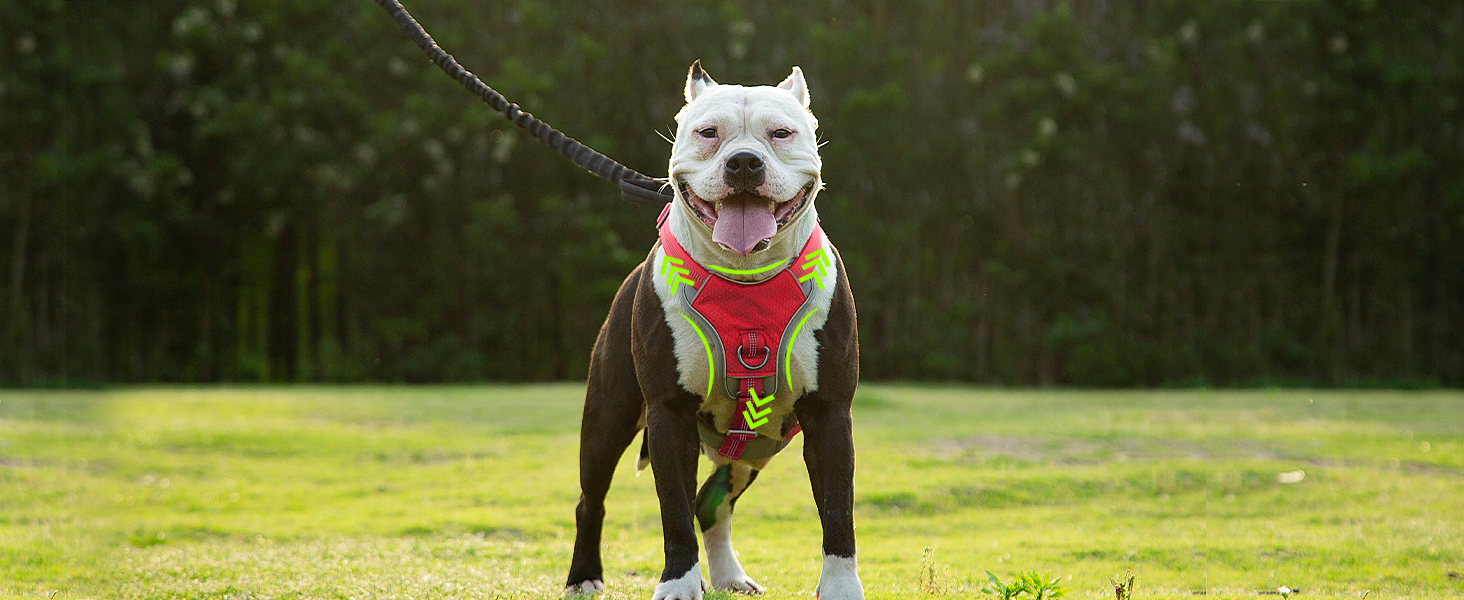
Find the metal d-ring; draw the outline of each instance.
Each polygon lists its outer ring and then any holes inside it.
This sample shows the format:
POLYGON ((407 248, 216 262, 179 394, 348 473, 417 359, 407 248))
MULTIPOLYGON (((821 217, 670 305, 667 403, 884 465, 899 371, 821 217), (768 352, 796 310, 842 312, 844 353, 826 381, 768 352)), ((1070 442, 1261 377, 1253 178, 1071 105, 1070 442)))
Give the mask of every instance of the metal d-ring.
POLYGON ((754 366, 747 363, 742 356, 742 351, 745 345, 739 345, 736 355, 740 363, 746 368, 750 370, 756 370, 764 366, 771 355, 771 352, 767 352, 767 346, 764 347, 765 353, 763 361, 758 365, 754 366))

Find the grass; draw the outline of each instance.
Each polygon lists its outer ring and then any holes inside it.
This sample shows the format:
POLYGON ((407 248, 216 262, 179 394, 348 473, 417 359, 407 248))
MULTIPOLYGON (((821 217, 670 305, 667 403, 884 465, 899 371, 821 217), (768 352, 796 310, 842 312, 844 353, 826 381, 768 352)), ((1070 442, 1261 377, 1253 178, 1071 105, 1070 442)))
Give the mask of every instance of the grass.
MULTIPOLYGON (((989 570, 1004 579, 1032 570, 1061 577, 1069 598, 1112 598, 1114 577, 1133 572, 1136 598, 1252 598, 1285 585, 1309 599, 1464 596, 1464 394, 1457 392, 1168 391, 1158 392, 1021 391, 865 385, 856 401, 857 513, 861 574, 869 599, 979 598, 989 570)), ((573 543, 578 415, 583 387, 567 385, 463 387, 176 388, 0 392, 0 598, 557 598, 573 543)), ((736 538, 747 571, 769 588, 767 599, 810 598, 819 572, 819 528, 802 463, 800 438, 770 466, 739 505, 736 538)), ((610 598, 648 598, 661 566, 659 521, 651 475, 634 478, 633 453, 626 453, 610 496, 605 551, 610 598)))

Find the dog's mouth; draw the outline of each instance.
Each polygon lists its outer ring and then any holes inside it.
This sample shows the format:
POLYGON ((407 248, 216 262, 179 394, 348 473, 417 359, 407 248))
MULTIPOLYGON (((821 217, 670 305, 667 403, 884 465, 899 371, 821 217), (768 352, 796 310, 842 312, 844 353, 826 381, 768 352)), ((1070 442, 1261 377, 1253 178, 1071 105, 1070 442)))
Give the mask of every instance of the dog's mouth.
POLYGON ((791 198, 782 202, 751 193, 735 193, 718 200, 710 201, 697 196, 684 181, 677 180, 681 195, 703 224, 712 230, 714 241, 744 256, 760 248, 802 209, 813 186, 812 182, 803 188, 791 198))

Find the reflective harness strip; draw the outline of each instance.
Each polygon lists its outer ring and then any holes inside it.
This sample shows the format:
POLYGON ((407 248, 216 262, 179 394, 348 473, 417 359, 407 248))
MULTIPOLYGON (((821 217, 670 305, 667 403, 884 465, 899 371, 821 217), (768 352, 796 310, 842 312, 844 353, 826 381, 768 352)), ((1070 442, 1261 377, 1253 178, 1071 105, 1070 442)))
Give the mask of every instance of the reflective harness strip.
POLYGON ((770 457, 782 449, 802 429, 796 422, 784 433, 781 421, 773 424, 771 404, 780 384, 778 374, 781 370, 790 391, 793 383, 790 368, 793 342, 816 309, 811 300, 814 287, 823 288, 822 278, 832 264, 832 253, 824 249, 822 229, 817 225, 797 257, 767 279, 756 283, 737 282, 720 273, 744 274, 770 271, 769 267, 741 271, 713 266, 711 270, 696 262, 672 235, 667 217, 671 206, 666 206, 657 222, 664 255, 655 275, 663 278, 672 299, 688 309, 682 316, 697 333, 709 360, 708 385, 705 398, 711 399, 716 381, 722 381, 723 391, 738 401, 727 432, 718 431, 698 420, 702 442, 718 448, 718 454, 733 460, 755 461, 770 457), (760 435, 766 442, 756 441, 760 435))

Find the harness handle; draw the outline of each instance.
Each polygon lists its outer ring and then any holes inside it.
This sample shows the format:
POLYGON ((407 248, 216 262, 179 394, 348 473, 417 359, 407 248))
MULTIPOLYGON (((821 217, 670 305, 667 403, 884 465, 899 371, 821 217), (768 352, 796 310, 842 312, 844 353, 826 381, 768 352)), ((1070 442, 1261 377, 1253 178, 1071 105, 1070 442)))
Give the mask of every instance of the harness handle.
POLYGON ((658 206, 671 203, 672 195, 665 191, 670 187, 666 181, 652 178, 635 171, 567 136, 521 109, 484 83, 475 75, 463 67, 449 54, 439 47, 428 33, 407 11, 398 0, 377 0, 378 4, 398 23, 433 63, 519 127, 526 130, 582 168, 620 187, 623 199, 642 204, 658 206))

